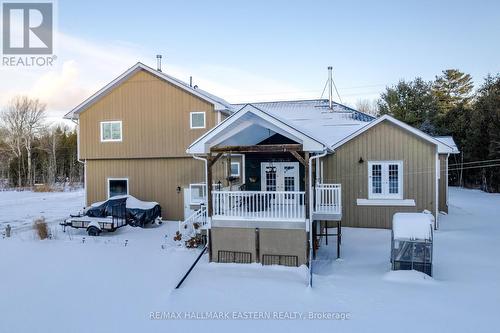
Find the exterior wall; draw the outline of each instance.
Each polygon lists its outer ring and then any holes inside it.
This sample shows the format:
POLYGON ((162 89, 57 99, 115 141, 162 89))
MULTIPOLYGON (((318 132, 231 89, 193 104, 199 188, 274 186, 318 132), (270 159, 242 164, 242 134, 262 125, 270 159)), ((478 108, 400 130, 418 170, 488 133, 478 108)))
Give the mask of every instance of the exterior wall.
POLYGON ((256 243, 256 236, 255 229, 247 228, 211 228, 211 261, 218 262, 218 251, 251 252, 251 261, 255 262, 257 256, 256 243))
POLYGON ((429 210, 434 214, 436 201, 436 146, 388 122, 383 122, 366 131, 337 149, 335 153, 324 158, 324 168, 323 175, 325 183, 340 183, 342 187, 342 220, 343 226, 378 228, 391 228, 393 214, 397 212, 409 212, 429 210), (392 206, 358 206, 356 199, 368 199, 368 162, 377 160, 403 160, 403 191, 404 199, 415 199, 416 207, 392 206), (359 163, 360 158, 364 159, 364 163, 359 163))
POLYGON ((213 105, 187 92, 144 71, 139 71, 86 110, 80 114, 80 159, 142 158, 175 157, 187 157, 185 150, 190 144, 208 130, 216 125, 218 113, 214 111, 213 105), (100 121, 122 120, 123 141, 119 142, 100 142, 100 121), (205 111, 206 115, 206 129, 190 129, 190 112, 205 111))
MULTIPOLYGON (((182 220, 184 215, 183 192, 177 193, 177 186, 183 188, 188 187, 190 183, 199 183, 204 181, 204 163, 189 157, 183 158, 141 159, 87 160, 87 182, 86 186, 87 196, 87 205, 94 202, 106 200, 108 193, 108 178, 128 178, 129 193, 141 200, 159 202, 162 208, 162 218, 170 220, 182 220)), ((223 161, 214 165, 215 173, 219 175, 226 171, 223 161)))
POLYGON ((439 154, 440 165, 440 169, 439 190, 439 211, 442 212, 448 213, 448 183, 447 179, 448 173, 447 174, 448 164, 448 154, 439 154))
POLYGON ((308 259, 307 252, 307 234, 305 230, 292 230, 270 229, 259 229, 259 246, 260 260, 262 263, 262 255, 289 255, 298 257, 298 266, 307 264, 308 259))
POLYGON ((307 234, 305 230, 267 229, 258 229, 258 236, 255 228, 245 228, 213 227, 211 230, 211 248, 212 254, 211 261, 218 262, 218 252, 222 251, 251 252, 253 262, 262 262, 262 255, 266 254, 275 255, 286 255, 297 256, 299 266, 307 263, 307 234), (259 257, 258 261, 255 259, 259 257))

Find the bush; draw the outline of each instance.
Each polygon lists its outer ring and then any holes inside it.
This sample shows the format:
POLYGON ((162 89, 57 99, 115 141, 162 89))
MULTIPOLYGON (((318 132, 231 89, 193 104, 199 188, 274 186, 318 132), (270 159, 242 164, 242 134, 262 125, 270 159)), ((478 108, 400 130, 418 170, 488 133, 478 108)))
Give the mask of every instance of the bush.
POLYGON ((45 222, 45 218, 42 217, 35 220, 33 226, 40 240, 43 240, 48 238, 49 234, 47 223, 45 222))
POLYGON ((54 192, 54 188, 48 184, 35 184, 34 188, 33 186, 33 191, 36 192, 54 192))

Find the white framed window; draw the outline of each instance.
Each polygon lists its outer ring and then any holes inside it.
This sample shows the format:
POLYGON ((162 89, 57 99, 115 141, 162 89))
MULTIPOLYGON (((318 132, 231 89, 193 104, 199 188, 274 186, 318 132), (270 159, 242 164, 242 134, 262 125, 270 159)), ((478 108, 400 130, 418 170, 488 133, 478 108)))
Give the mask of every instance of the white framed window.
POLYGON ((205 128, 206 126, 205 119, 205 112, 191 112, 190 115, 190 128, 193 129, 198 129, 205 128))
POLYGON ((206 201, 206 184, 204 183, 198 183, 194 184, 190 184, 189 186, 190 192, 190 204, 198 204, 202 203, 206 201))
POLYGON ((101 142, 117 142, 122 141, 122 121, 104 121, 100 123, 100 130, 101 142))
POLYGON ((368 161, 368 199, 403 199, 403 161, 368 161))
POLYGON ((108 198, 109 198, 120 195, 128 195, 129 193, 129 183, 128 178, 109 178, 107 179, 108 185, 108 198))
POLYGON ((240 177, 241 173, 240 172, 240 162, 231 162, 231 176, 234 177, 240 177))

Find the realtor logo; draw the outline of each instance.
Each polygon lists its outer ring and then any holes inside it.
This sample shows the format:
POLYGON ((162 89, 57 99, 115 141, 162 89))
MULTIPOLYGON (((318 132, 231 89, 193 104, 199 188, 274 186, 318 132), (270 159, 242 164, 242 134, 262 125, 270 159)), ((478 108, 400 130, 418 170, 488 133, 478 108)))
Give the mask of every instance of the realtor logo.
POLYGON ((36 54, 41 55, 52 54, 53 50, 53 3, 28 3, 4 2, 2 5, 2 23, 3 55, 28 55, 36 54))

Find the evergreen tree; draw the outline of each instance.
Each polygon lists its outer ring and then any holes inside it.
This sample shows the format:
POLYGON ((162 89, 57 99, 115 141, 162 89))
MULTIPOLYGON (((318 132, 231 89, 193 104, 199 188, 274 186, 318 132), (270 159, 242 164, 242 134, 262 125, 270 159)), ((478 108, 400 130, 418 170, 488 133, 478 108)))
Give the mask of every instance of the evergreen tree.
POLYGON ((437 105, 434 96, 431 91, 432 83, 423 81, 421 78, 416 78, 415 80, 407 82, 402 80, 396 85, 392 87, 387 87, 385 92, 381 94, 381 97, 378 102, 379 114, 388 114, 410 125, 425 131, 430 134, 435 134, 434 121, 437 110, 437 105))

